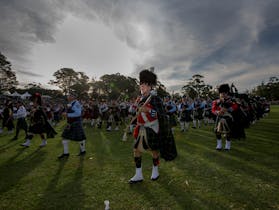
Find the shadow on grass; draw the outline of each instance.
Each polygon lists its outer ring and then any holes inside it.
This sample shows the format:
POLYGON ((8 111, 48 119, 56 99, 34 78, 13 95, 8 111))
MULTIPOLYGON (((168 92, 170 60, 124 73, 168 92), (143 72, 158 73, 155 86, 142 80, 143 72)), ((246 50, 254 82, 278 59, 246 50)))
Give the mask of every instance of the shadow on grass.
POLYGON ((83 209, 83 201, 85 194, 82 189, 83 167, 83 161, 84 161, 83 157, 80 157, 80 162, 76 171, 75 172, 73 177, 62 177, 64 167, 67 162, 67 159, 61 160, 57 169, 56 173, 50 181, 48 186, 45 191, 36 209, 83 209), (71 179, 70 181, 65 183, 63 181, 71 179))
MULTIPOLYGON (((194 180, 198 178, 195 176, 185 174, 183 175, 177 175, 177 174, 173 176, 168 172, 168 173, 163 170, 162 169, 160 173, 161 179, 158 183, 160 183, 169 193, 171 197, 172 198, 170 199, 175 201, 177 205, 179 205, 181 209, 210 209, 210 206, 214 206, 215 209, 226 209, 224 205, 220 203, 211 203, 215 201, 205 199, 200 195, 202 195, 206 192, 204 190, 202 194, 202 189, 200 189, 192 183, 191 182, 190 180, 194 180)), ((206 182, 200 185, 202 186, 206 186, 206 182)))
MULTIPOLYGON (((147 202, 143 205, 148 207, 147 203, 154 208, 154 207, 158 207, 158 200, 160 197, 160 195, 156 192, 156 188, 152 188, 150 185, 151 180, 147 180, 150 178, 146 176, 143 182, 142 183, 130 184, 129 189, 133 192, 133 196, 138 197, 143 197, 142 201, 143 200, 147 202)), ((138 204, 135 198, 135 200, 134 209, 140 209, 141 206, 139 202, 138 204)))
POLYGON ((25 148, 19 148, 18 150, 17 148, 17 153, 3 164, 0 168, 0 178, 1 182, 0 187, 0 195, 8 191, 18 183, 22 178, 33 170, 43 162, 46 153, 39 148, 29 155, 23 159, 18 161, 14 161, 24 152, 25 148))
POLYGON ((270 170, 266 164, 264 164, 260 161, 251 161, 251 155, 246 152, 240 152, 236 147, 235 152, 232 148, 232 150, 228 152, 224 151, 217 151, 213 149, 210 149, 205 146, 192 142, 188 144, 190 149, 189 148, 188 153, 193 155, 193 156, 197 155, 195 150, 193 152, 193 147, 196 150, 199 149, 199 156, 200 156, 205 159, 208 159, 208 161, 214 162, 215 158, 217 158, 215 163, 219 165, 221 165, 231 170, 236 170, 247 173, 247 175, 252 176, 252 177, 256 175, 263 180, 268 182, 272 179, 273 180, 277 180, 278 182, 277 175, 270 170), (245 165, 244 169, 243 165, 245 165))
POLYGON ((192 154, 181 154, 180 157, 183 161, 188 162, 188 168, 189 174, 187 174, 191 180, 195 180, 195 182, 197 189, 193 190, 193 196, 198 198, 199 201, 210 206, 217 206, 218 208, 225 209, 232 205, 237 208, 242 208, 245 206, 252 209, 254 208, 271 207, 273 202, 272 199, 263 199, 263 193, 259 191, 259 187, 254 183, 254 179, 261 179, 266 181, 270 180, 265 173, 255 169, 254 167, 249 167, 244 171, 242 167, 243 165, 247 165, 238 160, 232 158, 229 153, 223 154, 219 153, 215 154, 215 158, 206 158, 214 155, 213 152, 206 152, 205 157, 199 159, 196 166, 189 160, 199 158, 192 154), (238 170, 240 174, 236 174, 235 170, 238 170), (190 171, 194 169, 196 171, 190 171))
POLYGON ((11 140, 5 144, 0 146, 0 152, 5 152, 5 151, 19 143, 19 142, 15 140, 11 140))

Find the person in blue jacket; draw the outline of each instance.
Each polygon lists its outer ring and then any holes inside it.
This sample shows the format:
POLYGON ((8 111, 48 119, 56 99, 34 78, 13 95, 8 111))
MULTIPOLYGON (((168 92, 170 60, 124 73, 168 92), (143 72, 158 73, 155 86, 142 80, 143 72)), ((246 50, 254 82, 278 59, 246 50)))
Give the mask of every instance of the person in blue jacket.
POLYGON ((67 125, 64 130, 62 134, 63 153, 57 158, 60 159, 69 157, 69 150, 68 146, 69 140, 75 141, 79 142, 80 150, 79 154, 77 155, 81 156, 85 155, 86 152, 85 145, 86 138, 82 123, 82 106, 78 100, 77 101, 77 97, 76 93, 72 92, 72 93, 68 94, 67 98, 69 103, 66 115, 67 115, 67 125))

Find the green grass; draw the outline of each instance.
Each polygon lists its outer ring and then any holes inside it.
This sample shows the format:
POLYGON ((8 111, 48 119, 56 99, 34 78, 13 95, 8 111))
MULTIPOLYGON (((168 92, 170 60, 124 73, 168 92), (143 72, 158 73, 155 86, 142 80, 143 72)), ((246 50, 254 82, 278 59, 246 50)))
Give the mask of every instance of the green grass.
MULTIPOLYGON (((228 152, 222 151, 218 153, 215 149, 216 143, 214 134, 211 126, 196 130, 190 129, 189 133, 180 133, 178 126, 175 131, 176 142, 179 155, 175 161, 170 162, 160 161, 160 177, 158 181, 154 182, 149 179, 151 174, 152 162, 151 156, 148 152, 143 155, 143 166, 144 182, 133 185, 128 185, 128 181, 135 173, 132 149, 133 141, 130 136, 127 142, 121 141, 123 133, 114 131, 110 133, 94 128, 86 128, 87 138, 87 152, 86 157, 80 158, 76 156, 79 151, 77 142, 70 142, 70 150, 71 154, 68 160, 62 161, 57 161, 57 157, 62 151, 62 147, 60 135, 48 141, 47 147, 38 150, 40 140, 38 136, 34 139, 30 148, 24 149, 20 145, 23 141, 23 131, 20 136, 22 140, 11 141, 12 135, 2 134, 0 138, 0 209, 104 209, 104 200, 109 200, 111 209, 148 209, 152 210, 163 209, 258 209, 279 209, 279 106, 272 106, 270 115, 262 119, 246 130, 247 136, 246 140, 232 141, 232 150, 228 152)), ((63 122, 56 129, 61 135, 63 122)))

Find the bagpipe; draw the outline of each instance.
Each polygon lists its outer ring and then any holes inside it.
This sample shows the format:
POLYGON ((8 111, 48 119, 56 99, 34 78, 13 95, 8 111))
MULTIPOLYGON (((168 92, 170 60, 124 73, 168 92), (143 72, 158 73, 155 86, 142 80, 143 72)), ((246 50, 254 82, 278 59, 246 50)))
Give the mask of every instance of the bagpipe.
POLYGON ((247 113, 244 111, 242 103, 241 105, 242 94, 239 94, 235 86, 232 84, 231 86, 230 97, 222 101, 220 100, 217 104, 220 108, 219 112, 222 114, 217 115, 215 126, 215 132, 221 134, 228 135, 232 138, 236 139, 245 138, 245 133, 244 128, 247 127, 248 122, 247 121, 247 113))
MULTIPOLYGON (((155 94, 152 90, 151 92, 147 99, 146 100, 141 106, 137 108, 138 110, 135 116, 133 117, 132 118, 130 122, 129 122, 127 126, 124 130, 124 135, 123 133, 122 141, 126 141, 127 139, 127 135, 130 129, 130 125, 132 125, 135 120, 136 120, 140 113, 140 109, 147 105, 150 101, 152 97, 155 94)), ((137 102, 137 106, 139 106, 139 102, 141 101, 137 102)))

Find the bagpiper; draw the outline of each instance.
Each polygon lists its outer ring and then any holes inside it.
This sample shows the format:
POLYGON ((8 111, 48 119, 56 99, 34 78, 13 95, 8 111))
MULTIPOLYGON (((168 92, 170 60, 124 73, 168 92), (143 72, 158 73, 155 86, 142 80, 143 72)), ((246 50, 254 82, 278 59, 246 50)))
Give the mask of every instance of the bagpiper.
POLYGON ((237 110, 238 108, 237 104, 236 103, 232 101, 232 99, 230 95, 230 88, 228 84, 221 84, 218 89, 219 93, 219 99, 214 100, 212 104, 212 112, 216 117, 215 131, 217 140, 217 143, 216 150, 222 150, 222 136, 223 134, 226 139, 225 150, 230 150, 231 148, 231 138, 233 126, 233 112, 237 110))
POLYGON ((53 137, 57 134, 56 132, 49 123, 47 119, 46 113, 45 113, 42 105, 42 101, 41 94, 37 93, 35 93, 32 98, 33 98, 33 106, 30 115, 30 124, 26 141, 20 146, 29 147, 33 138, 35 134, 39 134, 41 138, 42 142, 39 147, 43 147, 47 145, 47 138, 55 138, 53 137))
POLYGON ((142 152, 146 150, 150 150, 152 154, 153 162, 151 177, 150 178, 154 181, 159 178, 159 172, 158 168, 159 164, 159 154, 166 160, 173 160, 177 154, 174 140, 169 121, 167 121, 168 118, 162 100, 158 96, 151 94, 152 87, 156 86, 157 77, 154 73, 148 70, 144 70, 140 72, 140 88, 141 96, 138 104, 138 108, 136 116, 136 126, 133 134, 135 139, 134 150, 134 158, 136 169, 136 173, 129 181, 130 184, 137 183, 143 181, 142 166, 142 152))
POLYGON ((77 99, 77 94, 74 92, 70 92, 67 97, 68 103, 68 107, 66 115, 67 115, 67 125, 64 129, 64 130, 62 134, 63 141, 62 139, 63 149, 63 153, 57 158, 60 159, 66 158, 70 156, 69 150, 68 143, 69 145, 69 140, 79 142, 80 149, 79 156, 84 156, 86 153, 85 145, 86 141, 86 138, 82 122, 82 106, 78 100, 77 99))
POLYGON ((26 120, 27 112, 25 107, 22 101, 18 100, 16 103, 16 110, 13 114, 14 119, 17 119, 16 129, 16 133, 12 140, 17 140, 18 138, 19 133, 20 129, 23 129, 25 132, 25 138, 27 138, 28 132, 28 126, 26 120))
POLYGON ((189 101, 190 100, 186 98, 188 97, 184 95, 181 100, 181 102, 178 106, 179 115, 179 119, 180 123, 181 131, 182 132, 188 131, 189 127, 189 123, 190 123, 192 119, 191 117, 191 113, 192 107, 189 101))

